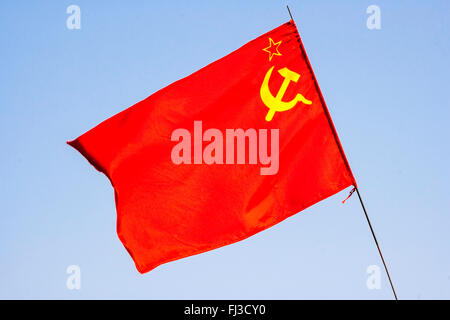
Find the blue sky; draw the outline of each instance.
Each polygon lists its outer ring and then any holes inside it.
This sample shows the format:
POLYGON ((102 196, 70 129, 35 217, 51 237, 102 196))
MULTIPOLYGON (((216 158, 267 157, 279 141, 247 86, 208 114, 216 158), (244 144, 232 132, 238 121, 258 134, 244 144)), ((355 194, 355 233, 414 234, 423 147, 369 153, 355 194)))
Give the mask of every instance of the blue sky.
POLYGON ((382 265, 356 195, 341 205, 349 190, 344 191, 244 241, 212 251, 166 264, 144 275, 137 272, 131 259, 116 235, 114 197, 110 182, 66 143, 107 118, 143 99, 172 82, 186 76, 288 20, 286 4, 290 6, 351 167, 356 178, 391 273, 400 299, 450 299, 450 199, 448 192, 450 154, 449 147, 449 23, 450 3, 446 1, 212 1, 48 1, 1 1, 0 6, 0 189, 1 213, 0 234, 0 298, 83 299, 99 298, 168 299, 392 299, 385 273, 381 273, 381 290, 369 290, 366 285, 368 265, 382 265), (71 3, 81 7, 81 30, 68 30, 66 9, 71 3), (373 3, 381 8, 381 30, 368 30, 366 8, 373 3), (77 264, 81 269, 81 290, 68 290, 66 267, 77 264))

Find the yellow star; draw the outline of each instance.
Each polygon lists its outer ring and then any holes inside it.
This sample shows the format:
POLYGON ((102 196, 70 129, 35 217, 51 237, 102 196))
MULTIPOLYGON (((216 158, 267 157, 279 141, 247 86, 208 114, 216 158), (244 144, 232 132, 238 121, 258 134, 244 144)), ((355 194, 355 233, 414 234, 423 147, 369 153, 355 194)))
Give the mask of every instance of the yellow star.
POLYGON ((282 41, 280 39, 280 41, 275 43, 270 37, 269 39, 269 47, 264 48, 263 51, 265 51, 269 53, 269 61, 271 61, 271 60, 274 55, 281 56, 282 54, 278 51, 278 47, 279 47, 282 41))

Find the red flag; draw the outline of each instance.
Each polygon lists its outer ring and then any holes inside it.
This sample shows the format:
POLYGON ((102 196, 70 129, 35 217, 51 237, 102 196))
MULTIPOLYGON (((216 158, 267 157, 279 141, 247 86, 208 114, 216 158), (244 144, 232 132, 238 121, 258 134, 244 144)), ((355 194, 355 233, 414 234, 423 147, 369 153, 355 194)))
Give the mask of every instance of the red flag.
POLYGON ((192 74, 164 88, 138 103, 101 123, 69 144, 81 152, 96 169, 104 173, 110 180, 115 192, 118 236, 132 257, 139 272, 144 273, 164 263, 210 250, 239 241, 267 228, 355 183, 294 23, 290 21, 248 43, 237 50, 192 74))

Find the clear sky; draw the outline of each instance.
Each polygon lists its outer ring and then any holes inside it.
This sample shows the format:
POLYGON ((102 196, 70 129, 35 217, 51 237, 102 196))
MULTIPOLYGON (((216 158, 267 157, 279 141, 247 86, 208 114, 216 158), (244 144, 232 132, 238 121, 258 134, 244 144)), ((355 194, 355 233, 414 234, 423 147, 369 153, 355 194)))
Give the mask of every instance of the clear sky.
POLYGON ((385 274, 381 273, 381 290, 369 290, 366 285, 368 265, 382 265, 356 195, 342 205, 349 189, 327 199, 267 230, 239 243, 163 265, 144 275, 139 274, 116 234, 116 218, 113 190, 108 180, 66 143, 107 118, 132 105, 172 82, 186 76, 290 19, 285 6, 289 4, 373 224, 400 298, 415 299, 450 299, 450 201, 448 185, 450 176, 449 31, 450 5, 448 1, 205 1, 5 1, 0 1, 0 212, 0 298, 46 298, 69 299, 111 298, 184 299, 392 299, 392 294, 385 274), (68 30, 66 9, 71 3, 81 7, 81 30, 68 30), (381 8, 381 30, 368 30, 366 8, 373 3, 381 8), (81 290, 68 290, 66 267, 77 264, 81 269, 81 290))

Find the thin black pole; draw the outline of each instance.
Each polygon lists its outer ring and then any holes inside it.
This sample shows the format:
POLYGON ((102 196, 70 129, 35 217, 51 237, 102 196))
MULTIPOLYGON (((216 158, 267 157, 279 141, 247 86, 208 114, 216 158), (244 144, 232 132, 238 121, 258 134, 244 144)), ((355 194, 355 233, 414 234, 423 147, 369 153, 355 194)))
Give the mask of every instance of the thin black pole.
POLYGON ((287 4, 287 9, 289 13, 291 20, 293 20, 293 17, 290 10, 289 6, 287 4))
POLYGON ((397 300, 398 300, 389 272, 383 256, 379 245, 369 218, 362 199, 359 191, 357 187, 356 186, 356 191, 362 207, 367 221, 371 231, 374 240, 385 269, 387 275, 396 301, 397 300))
MULTIPOLYGON (((349 171, 351 172, 350 168, 340 143, 335 129, 330 117, 324 100, 313 71, 308 59, 302 43, 300 39, 300 45, 303 52, 305 56, 305 58, 313 76, 315 83, 319 92, 320 97, 324 107, 324 111, 326 114, 338 146, 345 163, 349 171)), ((398 300, 391 278, 386 264, 376 237, 369 218, 366 210, 355 181, 352 174, 352 178, 354 182, 357 193, 367 221, 369 226, 380 256, 382 261, 392 289, 395 299, 398 300)), ((290 10, 289 6, 287 4, 287 9, 289 13, 291 20, 294 21, 293 17, 290 10)))

